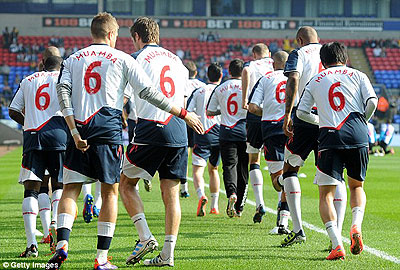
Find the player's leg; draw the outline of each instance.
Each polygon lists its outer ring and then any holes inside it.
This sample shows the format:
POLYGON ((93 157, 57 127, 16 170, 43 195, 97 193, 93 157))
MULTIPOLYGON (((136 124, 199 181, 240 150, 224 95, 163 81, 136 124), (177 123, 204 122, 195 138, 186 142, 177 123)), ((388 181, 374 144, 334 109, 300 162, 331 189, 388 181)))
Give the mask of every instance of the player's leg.
POLYGON ((278 225, 278 234, 289 234, 290 232, 290 230, 288 228, 288 222, 290 217, 290 213, 286 197, 286 193, 282 191, 280 198, 280 207, 278 225))
POLYGON ((83 212, 82 211, 83 218, 86 223, 90 223, 92 221, 93 217, 93 209, 94 199, 91 193, 92 188, 92 184, 91 183, 89 184, 83 184, 82 187, 82 194, 84 199, 84 203, 83 212))
POLYGON ((105 183, 101 183, 102 209, 99 216, 97 227, 98 230, 97 235, 98 239, 97 244, 97 252, 95 260, 95 269, 96 265, 103 266, 111 264, 108 261, 108 253, 111 243, 114 234, 118 211, 118 183, 112 184, 105 183))
MULTIPOLYGON (((188 144, 188 159, 190 155, 192 152, 193 154, 194 146, 194 130, 192 129, 188 126, 186 126, 187 130, 188 144)), ((189 197, 190 195, 189 193, 187 180, 186 178, 179 181, 181 182, 180 189, 180 197, 185 198, 189 197)), ((188 169, 187 170, 186 175, 188 178, 189 173, 188 169)))
POLYGON ((39 210, 38 197, 41 184, 44 177, 45 167, 45 157, 43 151, 31 151, 24 153, 18 182, 24 185, 24 198, 22 204, 22 212, 27 240, 27 246, 24 252, 20 253, 20 257, 38 256, 38 252, 37 243, 35 235, 36 229, 36 221, 39 210))
POLYGON ((332 249, 329 255, 326 259, 329 260, 344 259, 345 254, 341 235, 337 227, 337 220, 336 213, 333 202, 335 190, 336 190, 336 185, 319 185, 319 194, 320 198, 319 203, 319 207, 320 215, 332 243, 332 249))
POLYGON ((246 150, 246 142, 236 142, 237 152, 237 160, 238 160, 236 169, 237 171, 237 201, 235 205, 236 212, 235 214, 240 217, 242 213, 247 197, 248 187, 248 180, 249 174, 248 170, 249 156, 246 150))
POLYGON ((24 186, 24 198, 22 204, 22 211, 27 242, 26 250, 19 255, 19 257, 28 257, 32 256, 37 257, 38 253, 37 243, 35 235, 36 229, 36 221, 37 215, 39 211, 38 200, 38 196, 41 183, 38 181, 26 180, 23 182, 24 186))
POLYGON ((98 181, 96 181, 95 186, 95 194, 93 210, 93 216, 95 217, 99 217, 101 206, 102 208, 102 202, 101 187, 101 183, 98 181))
POLYGON ((119 189, 122 201, 139 235, 139 239, 136 243, 133 251, 126 261, 127 264, 137 264, 147 253, 152 252, 158 247, 158 243, 151 233, 145 217, 143 203, 140 197, 137 187, 139 179, 152 179, 158 168, 161 162, 165 157, 165 149, 161 147, 157 147, 146 145, 146 146, 130 144, 127 149, 126 155, 124 159, 119 189))
POLYGON ((223 171, 223 179, 227 197, 228 199, 227 210, 227 214, 229 217, 233 217, 235 213, 235 209, 234 206, 237 200, 237 177, 238 177, 236 168, 238 163, 238 155, 237 151, 236 146, 233 142, 225 141, 220 141, 220 146, 221 156, 223 167, 222 165, 223 171))
POLYGON ((43 232, 44 235, 40 242, 40 243, 44 243, 49 244, 50 242, 49 229, 51 221, 51 208, 49 194, 49 182, 50 176, 46 174, 43 178, 39 192, 38 198, 39 210, 40 219, 42 224, 43 232))
POLYGON ((210 148, 205 146, 200 146, 196 144, 193 149, 192 156, 192 167, 193 181, 196 192, 198 197, 197 216, 205 216, 206 212, 205 211, 205 207, 208 202, 208 198, 205 194, 204 187, 204 169, 207 164, 207 160, 210 155, 210 148))
POLYGON ((262 134, 261 129, 261 124, 259 123, 247 122, 247 142, 248 140, 246 151, 249 155, 250 171, 249 170, 250 182, 254 193, 256 204, 256 212, 253 218, 253 222, 261 222, 262 216, 265 214, 263 194, 263 178, 262 173, 260 169, 260 150, 263 144, 262 134))
POLYGON ((352 224, 350 233, 351 245, 350 249, 352 254, 360 254, 363 250, 363 243, 361 229, 365 210, 366 200, 366 196, 365 192, 363 188, 364 181, 366 176, 367 166, 369 159, 368 152, 367 148, 360 148, 356 149, 352 149, 347 151, 346 159, 346 166, 348 178, 348 182, 350 193, 350 204, 352 211, 352 224))
POLYGON ((333 201, 336 213, 337 219, 337 227, 340 234, 342 233, 342 229, 345 216, 347 201, 347 192, 346 183, 343 181, 336 186, 336 188, 334 196, 334 201, 333 201))
POLYGON ((162 197, 165 208, 165 238, 164 245, 160 254, 154 258, 144 261, 144 265, 149 266, 174 266, 174 251, 177 239, 181 218, 181 211, 179 197, 179 179, 181 179, 185 176, 187 167, 187 147, 173 148, 166 148, 167 153, 164 161, 160 165, 158 169, 160 180, 160 185, 162 197))
POLYGON ((210 214, 219 214, 218 199, 219 197, 220 179, 218 171, 218 167, 220 158, 220 153, 218 145, 213 147, 211 147, 211 153, 208 164, 208 170, 210 182, 209 184, 210 188, 211 198, 211 207, 210 214))
POLYGON ((320 200, 320 212, 321 218, 324 223, 332 244, 331 252, 326 259, 329 260, 344 259, 345 255, 341 234, 337 226, 337 216, 334 204, 334 200, 337 187, 336 187, 340 182, 344 182, 343 175, 344 162, 342 159, 339 151, 335 149, 328 149, 318 152, 317 170, 315 178, 315 183, 319 186, 320 200))

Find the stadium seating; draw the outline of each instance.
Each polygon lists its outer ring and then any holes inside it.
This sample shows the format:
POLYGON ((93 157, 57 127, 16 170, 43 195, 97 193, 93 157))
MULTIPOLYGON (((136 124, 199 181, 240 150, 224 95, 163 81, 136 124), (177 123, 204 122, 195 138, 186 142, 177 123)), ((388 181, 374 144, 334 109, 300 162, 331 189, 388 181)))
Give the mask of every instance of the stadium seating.
POLYGON ((372 48, 366 48, 365 52, 376 79, 376 82, 383 84, 388 88, 400 88, 400 49, 396 48, 387 48, 385 52, 387 57, 374 57, 372 48))
MULTIPOLYGON (((213 57, 217 57, 222 55, 229 51, 229 45, 235 45, 239 41, 241 45, 249 46, 253 44, 261 42, 269 45, 274 42, 278 48, 282 48, 283 44, 283 39, 275 39, 271 38, 257 39, 249 38, 245 39, 229 38, 223 38, 218 42, 201 42, 196 38, 161 38, 161 45, 175 53, 179 49, 185 51, 189 51, 192 59, 204 58, 205 63, 212 61, 213 57)), ((386 57, 373 57, 372 49, 368 48, 365 51, 377 82, 385 84, 389 88, 400 88, 400 49, 386 49, 386 57)), ((10 66, 11 72, 8 80, 10 87, 16 91, 18 85, 14 82, 17 75, 21 79, 30 73, 30 62, 17 62, 17 53, 9 53, 8 49, 0 48, 0 63, 6 62, 10 66)), ((91 37, 75 36, 67 36, 63 38, 65 48, 81 48, 91 44, 91 37)), ((23 44, 26 47, 34 45, 42 45, 46 46, 50 43, 51 36, 20 36, 18 42, 23 44)), ((134 50, 131 38, 127 37, 119 37, 117 44, 117 48, 126 52, 130 53, 134 50)), ((362 47, 364 40, 353 39, 341 40, 326 39, 320 41, 323 43, 334 41, 338 41, 342 42, 349 47, 362 47)), ((243 56, 242 51, 231 51, 231 58, 240 58, 246 61, 251 60, 251 53, 247 56, 243 56)), ((4 78, 0 74, 0 94, 2 91, 4 83, 4 78)), ((230 60, 225 60, 224 67, 226 69, 230 60)), ((38 59, 41 59, 41 55, 38 55, 38 59)))

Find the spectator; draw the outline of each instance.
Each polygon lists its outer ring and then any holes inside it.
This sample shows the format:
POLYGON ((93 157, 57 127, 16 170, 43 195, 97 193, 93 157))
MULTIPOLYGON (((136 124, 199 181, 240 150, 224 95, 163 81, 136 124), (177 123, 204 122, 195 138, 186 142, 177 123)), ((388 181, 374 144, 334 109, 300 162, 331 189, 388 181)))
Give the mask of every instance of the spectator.
POLYGON ((8 82, 8 80, 5 80, 4 83, 3 90, 3 94, 6 99, 9 100, 12 98, 13 94, 12 90, 8 82))
POLYGON ((198 39, 200 42, 205 42, 207 38, 207 37, 203 31, 199 36, 198 39))
POLYGON ((228 49, 229 51, 233 51, 234 49, 234 45, 232 41, 228 44, 228 49))
POLYGON ((237 51, 241 51, 241 49, 242 47, 240 42, 239 39, 234 47, 234 50, 237 51))
POLYGON ((60 53, 60 55, 63 59, 65 55, 65 48, 63 46, 59 46, 58 48, 60 53))
POLYGON ((17 44, 18 42, 19 31, 18 30, 16 27, 13 27, 11 34, 11 43, 13 43, 17 44))
POLYGON ((17 53, 19 52, 19 48, 17 44, 14 43, 10 45, 9 48, 10 53, 17 53))
POLYGON ((8 66, 6 62, 4 62, 0 67, 0 75, 4 75, 5 78, 4 78, 7 82, 9 77, 10 71, 11 71, 9 66, 8 66))
POLYGON ((176 55, 181 59, 183 60, 185 55, 184 51, 182 49, 178 48, 176 51, 176 55))
POLYGON ((207 36, 207 42, 215 42, 215 37, 211 31, 210 31, 208 35, 207 36))
POLYGON ((191 59, 192 57, 191 56, 191 52, 189 48, 186 50, 185 49, 184 55, 185 59, 191 59))
POLYGON ((3 48, 4 48, 8 49, 11 43, 10 40, 10 34, 8 30, 8 27, 5 27, 4 31, 3 29, 3 48))
POLYGON ((221 36, 218 32, 215 32, 215 36, 214 34, 215 40, 216 42, 220 42, 221 36))
POLYGON ((293 49, 293 47, 292 47, 289 39, 288 38, 287 36, 283 41, 283 50, 287 52, 288 53, 290 53, 293 49))
POLYGON ((381 47, 377 46, 373 48, 373 53, 374 57, 381 57, 382 49, 381 47))

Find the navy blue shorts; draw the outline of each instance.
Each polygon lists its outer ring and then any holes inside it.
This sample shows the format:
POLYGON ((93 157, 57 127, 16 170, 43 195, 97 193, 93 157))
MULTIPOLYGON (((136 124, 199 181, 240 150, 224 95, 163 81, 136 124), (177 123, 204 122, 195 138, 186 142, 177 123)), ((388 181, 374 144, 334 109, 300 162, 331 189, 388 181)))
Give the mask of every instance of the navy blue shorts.
POLYGON ((359 181, 364 181, 366 176, 367 167, 369 159, 368 151, 368 147, 360 147, 362 148, 346 149, 330 149, 319 151, 318 156, 317 166, 318 170, 316 176, 317 184, 322 185, 329 185, 329 182, 333 180, 344 181, 343 176, 343 171, 346 167, 348 176, 359 181))
POLYGON ((212 166, 216 167, 219 165, 220 159, 220 152, 219 145, 215 146, 204 146, 196 144, 195 144, 193 149, 192 158, 192 164, 198 166, 205 167, 207 164, 207 160, 209 161, 212 166))
POLYGON ((264 141, 264 152, 265 160, 268 161, 283 161, 284 159, 284 151, 285 145, 287 138, 286 136, 282 134, 283 135, 277 135, 269 137, 264 141))
POLYGON ((194 146, 194 130, 188 126, 187 127, 187 132, 188 142, 188 146, 189 148, 193 148, 194 146))
POLYGON ((262 131, 261 126, 261 122, 247 122, 247 141, 250 145, 251 146, 256 149, 261 149, 261 148, 263 145, 262 131))
POLYGON ((34 150, 23 154, 22 163, 22 168, 20 172, 19 182, 22 183, 28 180, 38 181, 42 181, 45 174, 45 170, 47 169, 51 177, 58 180, 58 182, 62 182, 63 178, 63 167, 65 156, 65 151, 50 151, 34 150))
POLYGON ((160 179, 186 179, 188 156, 187 147, 165 147, 149 145, 143 145, 129 144, 125 157, 123 167, 123 173, 130 178, 142 178, 150 181, 157 171, 158 171, 160 179))
POLYGON ((119 183, 122 163, 122 159, 124 150, 122 145, 112 144, 111 145, 105 144, 98 144, 100 145, 92 144, 87 151, 83 153, 75 147, 75 143, 72 141, 67 147, 65 164, 64 165, 64 184, 77 183, 87 183, 94 182, 98 180, 103 183, 112 184, 119 183))
POLYGON ((129 142, 131 142, 134 136, 134 133, 136 125, 136 121, 132 120, 133 119, 129 119, 127 120, 128 124, 128 130, 129 142))
POLYGON ((294 120, 293 132, 294 134, 292 138, 288 138, 286 144, 286 149, 289 151, 285 153, 285 161, 289 163, 293 167, 299 166, 303 166, 304 162, 307 158, 311 151, 314 151, 315 157, 315 164, 317 160, 318 146, 318 141, 319 129, 318 125, 313 125, 305 122, 301 120, 294 116, 293 122, 294 120))

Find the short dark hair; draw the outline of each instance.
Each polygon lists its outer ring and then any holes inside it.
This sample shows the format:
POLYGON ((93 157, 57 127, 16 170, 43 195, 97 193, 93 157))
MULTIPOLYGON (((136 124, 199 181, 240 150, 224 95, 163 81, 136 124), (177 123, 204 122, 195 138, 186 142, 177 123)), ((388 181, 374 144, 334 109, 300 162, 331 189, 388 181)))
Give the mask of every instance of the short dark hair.
POLYGON ((232 77, 241 77, 242 72, 243 68, 243 64, 244 64, 243 60, 239 59, 235 59, 231 61, 229 65, 229 71, 232 77))
POLYGON ((189 61, 185 63, 185 67, 188 69, 189 73, 189 78, 194 78, 196 74, 197 70, 197 68, 194 62, 193 61, 189 61))
POLYGON ((222 74, 223 70, 220 64, 216 62, 215 62, 211 64, 210 64, 207 71, 207 76, 210 82, 217 82, 220 78, 222 74))
POLYGON ((146 17, 140 17, 135 20, 133 25, 130 29, 131 36, 134 38, 134 33, 137 33, 141 39, 143 43, 154 43, 159 44, 159 27, 157 23, 153 19, 146 17))
POLYGON ((61 66, 61 64, 63 60, 64 59, 58 56, 50 56, 45 60, 44 65, 45 70, 59 70, 61 66))
POLYGON ((332 42, 325 44, 321 47, 320 54, 321 61, 322 63, 325 67, 333 64, 338 63, 346 64, 348 58, 347 54, 347 50, 346 46, 342 43, 336 42, 332 42))

